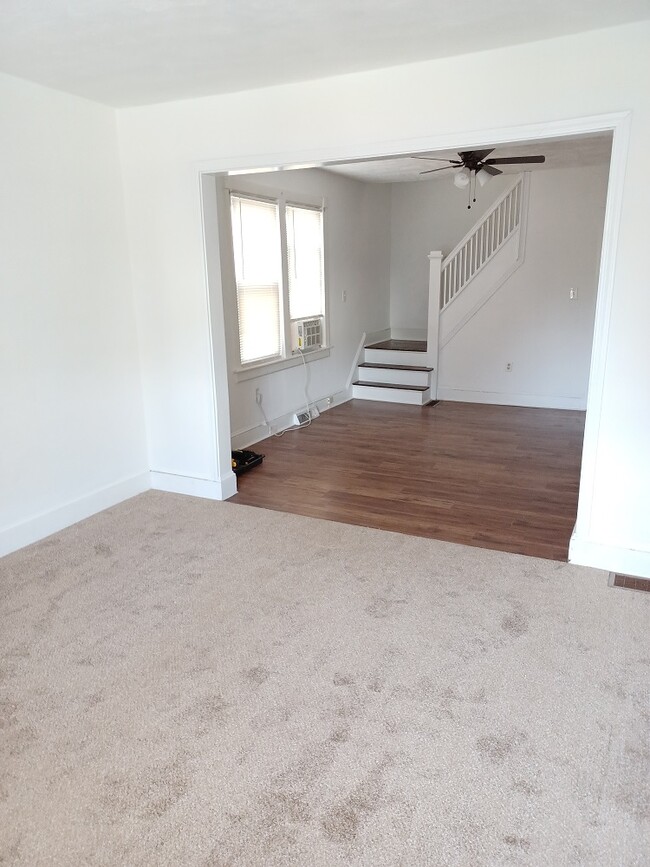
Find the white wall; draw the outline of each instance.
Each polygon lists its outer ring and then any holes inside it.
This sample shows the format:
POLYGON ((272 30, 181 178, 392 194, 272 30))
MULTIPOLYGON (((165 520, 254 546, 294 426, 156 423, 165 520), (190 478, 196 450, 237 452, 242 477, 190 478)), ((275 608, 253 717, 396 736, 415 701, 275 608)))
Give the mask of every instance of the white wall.
POLYGON ((427 181, 391 184, 391 253, 390 257, 391 329, 398 331, 419 330, 424 328, 425 336, 428 311, 429 273, 429 252, 440 249, 447 256, 479 218, 487 211, 512 180, 512 176, 503 175, 492 179, 485 187, 477 189, 477 201, 468 211, 467 204, 467 191, 456 188, 451 177, 427 181))
MULTIPOLYGON (((273 195, 281 191, 298 201, 325 200, 325 270, 328 299, 330 357, 308 361, 309 395, 314 402, 331 397, 342 398, 362 334, 389 329, 390 185, 364 183, 318 169, 307 169, 280 173, 258 174, 224 180, 226 184, 236 190, 258 190, 273 195)), ((277 419, 288 425, 290 415, 305 405, 304 391, 306 375, 302 365, 240 381, 233 371, 239 366, 236 297, 232 268, 225 267, 223 271, 232 436, 236 447, 250 444, 268 435, 261 412, 255 401, 256 388, 262 393, 264 411, 271 422, 277 419)), ((223 214, 229 212, 227 191, 221 201, 223 214)), ((224 233, 231 231, 227 218, 222 225, 224 233)))
POLYGON ((148 486, 146 447, 134 315, 128 261, 114 112, 98 105, 5 76, 0 76, 0 107, 2 118, 0 141, 0 290, 0 554, 12 550, 148 486))
MULTIPOLYGON (((650 451, 647 446, 650 423, 650 370, 647 334, 650 311, 647 259, 647 204, 650 194, 647 154, 650 149, 650 26, 648 22, 492 51, 250 92, 123 110, 118 115, 127 197, 127 211, 142 340, 147 414, 152 458, 180 473, 216 474, 215 402, 197 173, 200 167, 216 171, 427 149, 434 147, 473 147, 522 136, 539 139, 546 123, 631 109, 630 139, 618 138, 627 151, 627 174, 622 178, 621 217, 613 284, 598 314, 598 381, 590 396, 576 537, 581 544, 579 559, 617 567, 628 562, 625 552, 636 550, 635 562, 650 570, 650 451)), ((219 413, 228 412, 226 394, 216 394, 219 413)))
POLYGON ((473 400, 516 405, 584 409, 586 405, 607 185, 608 165, 530 172, 530 194, 524 263, 439 353, 439 399, 473 400), (577 290, 577 299, 569 300, 570 288, 577 290), (512 363, 512 371, 505 370, 508 363, 512 363))

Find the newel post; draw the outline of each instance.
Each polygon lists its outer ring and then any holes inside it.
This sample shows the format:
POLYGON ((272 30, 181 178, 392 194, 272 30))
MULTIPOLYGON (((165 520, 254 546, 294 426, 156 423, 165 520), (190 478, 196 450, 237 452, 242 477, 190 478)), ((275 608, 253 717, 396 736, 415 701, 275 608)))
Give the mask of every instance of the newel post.
POLYGON ((439 362, 439 328, 441 284, 443 253, 439 251, 431 251, 428 257, 430 262, 429 277, 428 316, 427 341, 427 357, 428 365, 434 369, 431 378, 431 399, 437 399, 438 372, 439 362))

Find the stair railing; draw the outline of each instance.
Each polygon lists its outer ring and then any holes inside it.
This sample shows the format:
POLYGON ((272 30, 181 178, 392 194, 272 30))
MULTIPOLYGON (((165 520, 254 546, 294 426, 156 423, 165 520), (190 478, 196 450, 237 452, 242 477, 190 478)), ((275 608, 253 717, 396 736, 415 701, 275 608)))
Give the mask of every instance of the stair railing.
POLYGON ((481 221, 472 228, 443 261, 440 285, 440 311, 444 310, 464 288, 474 276, 479 273, 511 236, 520 227, 522 216, 524 185, 524 176, 520 175, 515 181, 499 198, 483 217, 481 221))

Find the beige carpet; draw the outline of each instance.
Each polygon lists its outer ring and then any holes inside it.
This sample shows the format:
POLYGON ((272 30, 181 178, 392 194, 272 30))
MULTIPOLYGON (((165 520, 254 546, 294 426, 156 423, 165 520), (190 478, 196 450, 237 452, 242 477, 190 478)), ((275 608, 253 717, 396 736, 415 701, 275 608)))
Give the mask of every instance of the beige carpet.
POLYGON ((0 561, 2 628, 0 639, 0 864, 6 865, 210 865, 214 867, 337 867, 423 867, 427 865, 648 865, 650 861, 650 594, 608 588, 604 572, 240 506, 150 492, 0 561))

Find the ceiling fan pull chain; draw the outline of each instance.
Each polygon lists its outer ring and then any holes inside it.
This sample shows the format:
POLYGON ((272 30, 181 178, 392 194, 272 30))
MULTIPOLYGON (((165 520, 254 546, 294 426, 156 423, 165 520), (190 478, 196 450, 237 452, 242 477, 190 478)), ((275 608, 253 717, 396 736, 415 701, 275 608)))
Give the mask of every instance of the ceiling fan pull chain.
POLYGON ((470 170, 470 181, 468 185, 468 202, 467 209, 471 209, 472 196, 474 195, 473 201, 476 202, 475 195, 472 191, 475 184, 475 172, 472 170, 470 170))

